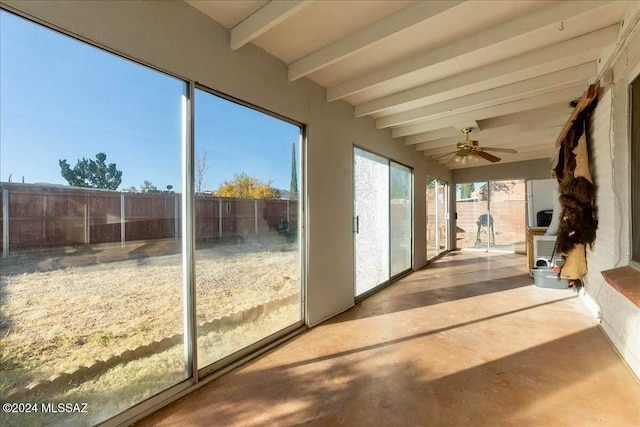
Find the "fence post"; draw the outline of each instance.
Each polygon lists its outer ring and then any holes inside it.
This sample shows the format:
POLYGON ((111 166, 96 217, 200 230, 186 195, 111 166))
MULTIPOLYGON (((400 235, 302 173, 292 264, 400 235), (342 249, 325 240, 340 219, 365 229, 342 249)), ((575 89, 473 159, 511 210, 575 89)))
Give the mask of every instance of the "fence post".
POLYGON ((126 216, 125 218, 126 213, 125 194, 123 191, 121 194, 120 200, 121 202, 120 215, 121 221, 120 219, 121 231, 121 247, 124 247, 126 243, 126 216))
POLYGON ((287 231, 289 231, 290 223, 290 201, 288 198, 286 201, 286 215, 287 227, 287 231))
POLYGON ((43 201, 43 208, 42 212, 43 218, 42 224, 43 222, 42 231, 42 239, 43 245, 46 241, 46 237, 47 221, 47 196, 48 195, 44 194, 42 199, 43 201))
POLYGON ((258 233, 258 203, 257 199, 254 199, 254 218, 255 234, 257 237, 258 233))
POLYGON ((84 218, 84 227, 85 225, 84 234, 84 243, 89 245, 90 241, 90 221, 89 214, 90 216, 90 211, 89 207, 90 199, 89 195, 85 193, 85 197, 84 218))
POLYGON ((5 187, 3 187, 2 194, 3 208, 2 212, 3 218, 3 258, 8 257, 9 253, 9 190, 5 187))
POLYGON ((174 198, 174 230, 174 240, 178 240, 179 231, 180 217, 179 199, 179 195, 177 193, 174 198))
POLYGON ((222 240, 223 226, 222 217, 223 211, 222 204, 222 200, 220 197, 218 200, 219 210, 218 208, 219 214, 218 212, 219 218, 219 222, 218 226, 219 230, 219 240, 222 240))

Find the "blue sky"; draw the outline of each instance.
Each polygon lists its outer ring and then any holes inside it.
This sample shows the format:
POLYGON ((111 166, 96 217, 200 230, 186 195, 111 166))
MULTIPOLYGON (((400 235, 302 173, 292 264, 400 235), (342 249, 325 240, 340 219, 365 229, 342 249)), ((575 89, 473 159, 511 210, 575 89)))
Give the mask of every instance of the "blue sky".
MULTIPOLYGON (((80 157, 94 158, 97 152, 107 153, 107 163, 115 163, 123 173, 120 189, 140 186, 146 179, 162 190, 169 184, 178 189, 181 184, 181 102, 185 84, 180 80, 126 60, 32 23, 3 11, 0 15, 0 181, 7 181, 11 173, 13 182, 40 183, 67 184, 60 174, 59 159, 66 159, 72 167, 80 157)), ((300 132, 298 127, 201 91, 196 92, 196 153, 207 152, 208 164, 203 189, 215 190, 220 182, 231 179, 234 173, 245 172, 264 181, 272 180, 275 187, 289 190, 292 143, 298 143, 300 132)))

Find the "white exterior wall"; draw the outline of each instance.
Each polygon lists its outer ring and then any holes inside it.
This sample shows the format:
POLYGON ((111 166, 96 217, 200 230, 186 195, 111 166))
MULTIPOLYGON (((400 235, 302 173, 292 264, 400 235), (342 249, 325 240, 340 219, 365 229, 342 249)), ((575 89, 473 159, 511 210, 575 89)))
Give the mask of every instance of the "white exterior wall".
POLYGON ((629 107, 628 84, 640 70, 640 33, 636 34, 622 53, 613 68, 614 84, 600 93, 598 104, 592 117, 589 137, 591 169, 597 189, 596 199, 599 221, 595 246, 587 252, 588 273, 585 278, 585 302, 588 308, 595 302, 596 307, 594 315, 601 317, 601 326, 618 351, 638 377, 640 377, 640 308, 604 281, 601 271, 628 265, 630 258, 630 172, 629 107))
POLYGON ((3 0, 3 4, 95 44, 184 79, 190 79, 208 87, 307 125, 306 177, 307 195, 307 323, 313 325, 352 306, 354 301, 354 263, 352 221, 353 210, 352 187, 352 146, 357 145, 414 168, 414 269, 426 264, 425 220, 426 204, 424 187, 427 174, 449 181, 451 173, 439 165, 428 161, 423 154, 392 139, 389 130, 376 130, 374 121, 369 118, 355 119, 352 106, 344 102, 327 103, 324 89, 307 79, 289 83, 286 65, 255 46, 248 45, 234 52, 229 49, 229 31, 185 3, 176 1, 55 1, 3 0))

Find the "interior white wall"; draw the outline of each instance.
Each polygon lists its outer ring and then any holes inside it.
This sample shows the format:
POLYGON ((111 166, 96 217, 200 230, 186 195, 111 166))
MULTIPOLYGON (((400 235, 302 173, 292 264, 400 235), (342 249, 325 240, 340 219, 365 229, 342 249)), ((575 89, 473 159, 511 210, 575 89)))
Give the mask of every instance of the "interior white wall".
POLYGON ((452 178, 454 183, 480 182, 484 181, 495 180, 521 179, 530 180, 551 178, 551 164, 550 159, 537 159, 525 161, 506 163, 461 169, 454 169, 452 172, 452 178))
POLYGON ((203 85, 307 125, 306 175, 307 193, 307 321, 311 326, 349 307, 354 303, 354 264, 352 222, 353 209, 352 192, 352 146, 357 145, 414 168, 414 267, 419 268, 426 263, 425 221, 426 201, 424 188, 427 174, 452 182, 450 173, 441 166, 428 160, 420 153, 398 141, 392 140, 389 130, 376 130, 373 120, 366 118, 354 119, 352 107, 344 102, 327 103, 324 89, 306 79, 288 82, 286 65, 255 46, 248 45, 234 52, 229 49, 229 31, 187 4, 176 1, 56 1, 2 0, 4 5, 83 39, 181 78, 195 81, 203 85))
POLYGON ((591 169, 597 189, 596 199, 599 222, 595 244, 587 253, 588 272, 585 278, 585 293, 588 301, 595 301, 601 317, 601 326, 611 341, 635 373, 640 379, 640 308, 604 281, 601 272, 610 269, 627 265, 630 260, 630 170, 629 105, 628 86, 631 80, 640 74, 640 33, 637 32, 620 55, 613 68, 614 84, 601 92, 591 122, 589 143, 591 169))

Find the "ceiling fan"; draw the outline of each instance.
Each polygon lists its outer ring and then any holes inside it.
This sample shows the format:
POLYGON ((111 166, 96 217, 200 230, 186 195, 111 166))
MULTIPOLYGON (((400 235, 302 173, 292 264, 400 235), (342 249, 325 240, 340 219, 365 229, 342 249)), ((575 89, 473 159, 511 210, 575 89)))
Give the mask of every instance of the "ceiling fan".
POLYGON ((465 140, 457 143, 456 146, 457 150, 437 157, 433 157, 433 160, 435 160, 449 156, 453 154, 455 155, 447 162, 447 164, 452 161, 466 165, 469 159, 477 161, 482 158, 493 163, 498 162, 502 159, 487 152, 490 151, 517 154, 517 151, 513 149, 486 147, 480 147, 477 140, 469 140, 469 134, 472 129, 470 128, 465 128, 461 130, 465 135, 465 140))

